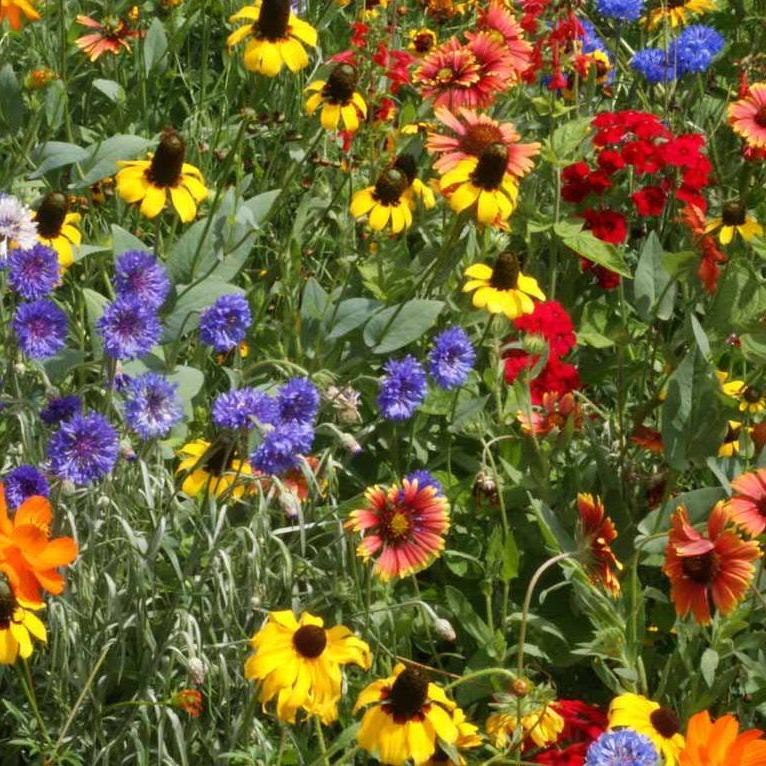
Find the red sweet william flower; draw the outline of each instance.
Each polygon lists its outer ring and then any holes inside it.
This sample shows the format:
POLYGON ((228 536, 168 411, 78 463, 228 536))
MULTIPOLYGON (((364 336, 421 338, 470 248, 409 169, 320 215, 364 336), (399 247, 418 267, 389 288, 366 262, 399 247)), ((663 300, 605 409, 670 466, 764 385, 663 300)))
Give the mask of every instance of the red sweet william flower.
POLYGON ((535 303, 535 310, 530 314, 524 315, 514 320, 514 327, 527 333, 541 335, 547 341, 551 357, 562 357, 576 345, 576 338, 572 321, 568 313, 560 303, 554 300, 535 303))
POLYGON ((591 188, 588 182, 588 177, 590 173, 590 169, 587 163, 583 162, 577 162, 566 167, 562 172, 562 179, 563 183, 561 193, 562 198, 569 202, 578 203, 584 200, 591 192, 591 188))
POLYGON ((581 258, 581 268, 583 272, 591 272, 602 289, 614 289, 619 286, 622 277, 617 273, 610 270, 604 267, 593 263, 584 258, 581 258))
POLYGON ((624 168, 626 163, 619 151, 611 149, 604 149, 598 154, 597 161, 600 168, 609 175, 611 175, 624 168))
POLYGON ((581 383, 577 369, 574 365, 551 358, 536 378, 530 384, 531 401, 535 404, 539 405, 543 403, 545 393, 554 392, 561 397, 580 388, 581 383))
POLYGON ((622 214, 616 211, 607 209, 603 210, 598 210, 590 208, 585 210, 580 215, 586 220, 586 228, 592 231, 595 237, 609 243, 616 244, 620 244, 624 242, 628 232, 626 219, 622 214))
POLYGON ((590 743, 576 743, 562 749, 554 747, 539 753, 532 758, 533 763, 542 764, 545 766, 583 766, 590 743))
POLYGON ((673 138, 661 145, 660 151, 664 164, 668 164, 676 167, 691 167, 695 166, 701 155, 701 151, 705 144, 705 140, 703 135, 695 133, 681 135, 673 138))
POLYGON ((550 766, 583 766, 588 748, 607 728, 607 716, 597 707, 579 700, 560 699, 553 705, 555 709, 564 719, 565 725, 556 743, 551 747, 537 754, 532 758, 533 762, 550 766))
POLYGON ((667 194, 661 187, 650 185, 644 187, 631 195, 637 211, 640 216, 658 216, 662 214, 664 210, 667 198, 667 194))
POLYGON ((362 22, 355 22, 351 24, 352 34, 350 43, 353 46, 361 49, 366 47, 367 43, 367 36, 369 32, 369 26, 362 22))
POLYGON ((653 143, 645 140, 637 140, 624 143, 621 150, 622 157, 627 164, 632 165, 637 173, 656 174, 664 164, 661 156, 653 143))
POLYGON ((602 194, 612 187, 612 182, 607 174, 601 170, 591 171, 587 178, 587 181, 593 193, 600 195, 602 194))

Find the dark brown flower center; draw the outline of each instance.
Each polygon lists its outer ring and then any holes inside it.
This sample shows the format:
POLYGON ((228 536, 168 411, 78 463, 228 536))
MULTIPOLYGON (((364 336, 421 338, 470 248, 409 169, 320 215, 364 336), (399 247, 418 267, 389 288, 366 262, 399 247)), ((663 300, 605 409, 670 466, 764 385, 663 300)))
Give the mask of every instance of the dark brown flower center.
POLYGON ((404 173, 395 167, 390 167, 381 174, 375 185, 373 195, 377 202, 386 205, 392 205, 396 204, 407 187, 407 179, 404 173))
POLYGON ((738 226, 744 224, 746 220, 746 207, 741 201, 732 201, 724 204, 722 210, 722 221, 725 226, 738 226))
POLYGON ((389 708, 397 722, 403 722, 411 719, 417 715, 427 700, 428 680, 422 672, 414 668, 407 668, 399 674, 391 688, 388 703, 389 708))
POLYGON ((513 253, 503 253, 498 258, 493 268, 490 280, 490 285, 499 290, 513 290, 517 288, 520 269, 518 258, 513 253))
POLYGON ((59 235, 68 211, 68 202, 66 196, 59 192, 50 192, 44 198, 37 211, 35 218, 37 225, 38 233, 44 238, 49 239, 53 239, 59 235))
POLYGON ((263 0, 258 20, 256 25, 257 29, 257 35, 271 41, 275 41, 286 37, 287 31, 289 26, 290 10, 290 0, 263 0))
POLYGON ((502 136, 499 129, 495 125, 487 124, 477 124, 468 127, 465 134, 460 139, 459 144, 461 151, 474 156, 481 156, 484 150, 496 143, 502 142, 502 136))
POLYGON ((704 585, 711 583, 718 569, 718 560, 714 551, 708 551, 706 553, 694 556, 682 557, 682 567, 684 574, 695 582, 704 585))
POLYGON ((431 763, 439 763, 450 764, 450 757, 443 751, 441 747, 437 744, 435 753, 431 758, 431 763))
POLYGON ((761 398, 761 392, 757 388, 750 386, 746 386, 742 394, 744 400, 750 404, 754 404, 759 402, 761 398))
POLYGON ((758 126, 762 128, 766 128, 766 106, 762 106, 755 115, 754 120, 758 126))
POLYGON ((416 51, 421 54, 428 53, 432 48, 434 44, 434 39, 432 35, 426 32, 423 32, 416 34, 413 40, 413 46, 416 51))
POLYGON ((495 190, 500 187, 507 167, 507 147, 503 144, 498 142, 492 144, 481 152, 477 165, 471 175, 471 179, 474 184, 484 190, 495 190))
POLYGON ((667 9, 673 9, 685 6, 687 0, 667 0, 667 9))
POLYGON ((417 165, 414 158, 411 154, 406 153, 399 155, 394 163, 393 167, 402 172, 406 177, 409 186, 411 186, 417 175, 417 165))
POLYGON ((203 458, 203 465, 205 470, 210 474, 217 477, 221 476, 231 469, 231 465, 234 454, 234 444, 232 440, 224 437, 219 439, 210 445, 203 458))
POLYGON ((293 644, 297 652, 306 658, 313 659, 321 655, 327 644, 326 632, 322 627, 314 625, 306 625, 299 628, 293 635, 293 644))
POLYGON ((650 714, 650 720, 653 727, 659 734, 665 738, 671 738, 680 731, 680 721, 678 716, 672 709, 661 707, 650 714))
POLYGON ((345 63, 339 63, 335 67, 330 75, 323 88, 323 94, 327 101, 333 104, 346 105, 350 103, 353 95, 357 79, 357 74, 355 69, 352 65, 345 63))
POLYGON ((17 604, 12 589, 4 576, 0 576, 0 630, 6 630, 10 626, 17 604))
POLYGON ((738 441, 741 431, 741 424, 734 425, 728 424, 727 427, 727 432, 724 438, 724 443, 730 443, 738 441))
POLYGON ((177 185, 181 177, 185 154, 185 140, 172 129, 164 132, 156 152, 153 157, 147 174, 151 182, 158 187, 173 187, 177 185))

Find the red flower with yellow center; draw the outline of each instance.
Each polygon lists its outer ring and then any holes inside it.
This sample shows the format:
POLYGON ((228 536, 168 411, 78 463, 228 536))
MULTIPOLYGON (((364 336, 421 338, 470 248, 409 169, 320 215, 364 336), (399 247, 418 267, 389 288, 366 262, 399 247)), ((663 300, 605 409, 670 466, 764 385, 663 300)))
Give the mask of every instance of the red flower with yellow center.
POLYGON ((728 110, 728 117, 729 123, 735 133, 742 137, 750 147, 759 148, 766 148, 766 82, 759 82, 751 85, 745 97, 729 105, 728 110))
POLYGON ((731 485, 735 494, 727 503, 727 509, 730 519, 750 535, 755 537, 761 534, 766 528, 766 469, 762 469, 742 474, 732 481, 731 485))
POLYGON ((754 571, 753 561, 760 558, 760 549, 756 541, 745 541, 734 531, 726 528, 729 518, 725 502, 721 501, 714 506, 707 523, 707 538, 690 524, 686 508, 678 506, 673 516, 663 570, 671 581, 671 596, 678 615, 682 617, 691 612, 698 624, 708 624, 711 620, 710 600, 723 615, 729 614, 743 597, 752 582, 754 571))
POLYGON ((112 17, 106 17, 102 23, 84 15, 78 15, 76 19, 77 23, 98 31, 82 36, 74 42, 88 57, 94 63, 101 55, 108 52, 117 55, 124 49, 130 51, 130 46, 128 42, 128 38, 141 36, 138 30, 132 30, 124 20, 112 17))
POLYGON ((619 595, 620 585, 614 570, 620 571, 622 566, 615 556, 610 545, 618 536, 614 523, 605 513, 604 507, 600 499, 587 493, 578 493, 577 500, 579 519, 578 530, 581 543, 581 559, 584 567, 592 581, 603 586, 613 597, 619 595))

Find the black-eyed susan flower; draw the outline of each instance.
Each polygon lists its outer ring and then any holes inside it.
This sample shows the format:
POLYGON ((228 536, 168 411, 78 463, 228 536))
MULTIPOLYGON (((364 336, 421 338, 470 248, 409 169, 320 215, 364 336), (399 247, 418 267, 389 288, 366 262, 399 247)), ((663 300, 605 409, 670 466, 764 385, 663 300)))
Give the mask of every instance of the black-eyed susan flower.
POLYGON ((0 575, 0 664, 14 664, 19 656, 25 659, 31 655, 33 650, 32 637, 44 642, 47 638, 46 630, 44 624, 33 612, 42 609, 44 605, 40 602, 36 603, 25 601, 16 597, 9 583, 4 577, 0 575))
POLYGON ((380 231, 390 224, 391 230, 395 235, 412 224, 412 211, 415 206, 414 197, 420 198, 426 208, 432 208, 436 202, 432 190, 416 177, 416 163, 411 155, 403 154, 379 176, 374 186, 367 187, 355 193, 352 199, 350 211, 356 219, 368 215, 368 224, 373 230, 380 231))
POLYGON ((355 664, 365 670, 370 669, 371 655, 368 644, 351 633, 347 627, 340 625, 326 629, 322 619, 305 612, 297 620, 290 610, 270 612, 266 623, 252 638, 250 644, 256 652, 245 661, 245 678, 261 682, 260 699, 264 706, 276 697, 276 712, 280 720, 294 723, 299 709, 316 716, 326 725, 338 718, 337 704, 342 694, 342 665, 355 664))
POLYGON ((131 204, 141 202, 140 211, 145 217, 153 219, 165 208, 168 192, 173 206, 183 222, 190 222, 196 217, 198 204, 206 199, 208 192, 199 169, 184 161, 186 147, 184 139, 174 130, 169 129, 163 132, 156 152, 145 160, 119 161, 118 166, 122 168, 117 174, 115 179, 117 192, 123 200, 131 204))
POLYGON ((722 383, 723 392, 728 396, 737 400, 739 404, 739 411, 753 414, 762 412, 766 410, 766 396, 762 390, 754 386, 748 384, 742 380, 734 380, 728 381, 724 380, 722 383))
POLYGON ((460 708, 455 708, 452 715, 454 723, 458 730, 458 738, 452 751, 458 751, 456 760, 441 748, 438 743, 434 754, 429 760, 425 762, 424 766, 465 766, 466 762, 459 751, 471 749, 481 746, 483 741, 478 732, 478 727, 467 720, 465 715, 460 708))
POLYGON ((478 222, 487 225, 505 227, 505 223, 517 205, 518 197, 518 187, 516 178, 508 172, 508 148, 505 144, 497 142, 484 149, 479 156, 462 160, 452 169, 445 173, 440 179, 440 189, 448 197, 450 205, 456 213, 472 208, 478 222))
POLYGON ((625 727, 645 736, 653 743, 664 760, 665 766, 676 766, 679 755, 684 746, 684 738, 680 731, 680 721, 676 712, 639 694, 625 693, 615 698, 609 707, 609 728, 625 727))
POLYGON ((718 451, 718 457, 730 457, 740 452, 740 440, 744 429, 748 433, 752 432, 752 428, 744 428, 743 424, 739 421, 729 420, 727 424, 727 429, 718 451))
POLYGON ((220 437, 212 443, 202 439, 197 439, 184 445, 178 453, 182 458, 177 469, 178 473, 187 472, 182 484, 182 491, 193 498, 204 490, 218 497, 230 492, 233 497, 241 498, 247 489, 246 480, 252 478, 253 472, 249 462, 238 457, 234 445, 230 440, 220 437))
POLYGON ((69 203, 67 197, 59 192, 50 192, 44 198, 35 215, 39 242, 56 250, 61 268, 68 268, 74 261, 73 246, 79 246, 82 240, 81 234, 77 226, 81 219, 80 213, 69 213, 69 203))
POLYGON ((668 23, 673 28, 686 24, 690 17, 704 14, 717 9, 714 0, 663 0, 647 14, 647 24, 650 30, 664 23, 668 23))
POLYGON ((367 107, 363 97, 356 91, 357 73, 355 67, 347 63, 337 63, 330 74, 327 80, 316 80, 306 88, 306 92, 311 94, 306 101, 305 110, 311 116, 321 105, 320 120, 323 128, 329 131, 337 130, 342 122, 342 129, 349 132, 354 132, 358 129, 360 121, 366 119, 367 107))
POLYGON ((317 32, 313 27, 293 14, 290 9, 290 0, 258 0, 255 4, 246 6, 229 18, 230 22, 247 21, 248 23, 231 33, 227 40, 227 47, 231 48, 243 40, 248 39, 244 54, 244 64, 247 69, 271 77, 277 76, 285 64, 291 72, 297 72, 306 67, 309 61, 305 46, 315 47, 317 43, 317 32))
POLYGON ((475 307, 486 310, 490 313, 504 313, 510 320, 534 312, 534 304, 532 299, 545 300, 545 296, 534 278, 523 274, 516 256, 511 253, 503 253, 497 259, 494 266, 479 263, 469 266, 463 274, 470 279, 463 287, 463 292, 474 292, 472 300, 475 307))
POLYGON ((408 49, 413 52, 416 56, 424 56, 437 46, 437 36, 435 32, 428 28, 421 28, 416 30, 410 30, 409 35, 409 40, 408 49))
MULTIPOLYGON (((540 704, 535 706, 525 705, 521 718, 511 711, 511 706, 507 712, 500 711, 490 714, 486 722, 487 733, 497 749, 504 749, 512 743, 517 729, 520 726, 524 734, 524 741, 528 740, 537 747, 545 747, 556 742, 564 727, 564 720, 550 704, 540 704)), ((514 700, 510 705, 516 705, 514 700)))
POLYGON ((391 766, 401 766, 410 760, 417 764, 424 764, 433 758, 440 743, 444 743, 448 748, 456 745, 460 733, 453 717, 456 706, 436 684, 430 682, 421 670, 398 663, 390 677, 374 681, 360 693, 355 708, 355 712, 366 706, 371 705, 364 714, 357 737, 359 746, 370 753, 380 761, 391 766))
POLYGON ((712 219, 707 224, 703 233, 707 234, 720 229, 718 237, 720 244, 727 245, 732 241, 736 233, 740 234, 745 241, 750 241, 756 236, 761 236, 764 230, 760 223, 748 216, 746 206, 739 199, 725 203, 722 208, 721 217, 712 219))

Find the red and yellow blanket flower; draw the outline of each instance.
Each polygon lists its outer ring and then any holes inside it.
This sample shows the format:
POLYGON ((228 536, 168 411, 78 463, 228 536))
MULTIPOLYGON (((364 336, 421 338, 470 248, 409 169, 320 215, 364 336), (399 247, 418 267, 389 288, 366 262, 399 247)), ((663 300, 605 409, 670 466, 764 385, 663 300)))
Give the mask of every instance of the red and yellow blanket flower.
POLYGON ((758 82, 750 85, 746 95, 742 98, 730 104, 728 108, 728 121, 734 132, 741 136, 750 147, 759 148, 766 148, 766 82, 758 82))
POLYGON ((726 508, 731 520, 753 538, 759 536, 766 528, 766 469, 761 468, 754 471, 743 473, 730 482, 734 495, 726 502, 726 508))
POLYGON ((578 519, 578 537, 580 548, 580 559, 585 570, 593 582, 602 586, 615 598, 620 592, 620 584, 615 572, 622 570, 622 564, 618 561, 611 548, 611 543, 618 537, 615 525, 610 517, 606 515, 603 504, 599 498, 587 493, 579 493, 577 497, 578 519))
POLYGON ((129 38, 141 36, 141 32, 130 28, 127 22, 119 18, 108 16, 101 22, 84 15, 79 15, 75 18, 77 23, 96 31, 78 38, 75 43, 88 57, 93 63, 104 53, 118 55, 123 49, 130 52, 129 38))

